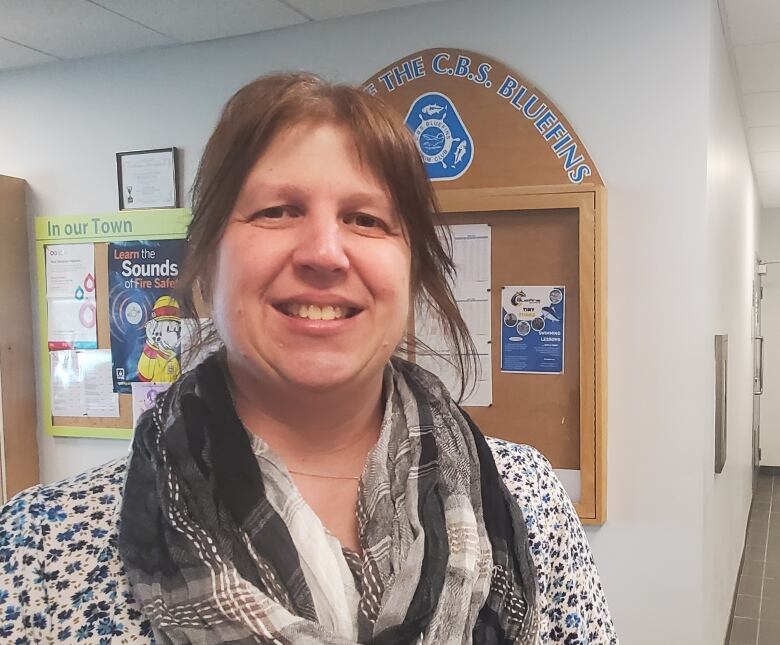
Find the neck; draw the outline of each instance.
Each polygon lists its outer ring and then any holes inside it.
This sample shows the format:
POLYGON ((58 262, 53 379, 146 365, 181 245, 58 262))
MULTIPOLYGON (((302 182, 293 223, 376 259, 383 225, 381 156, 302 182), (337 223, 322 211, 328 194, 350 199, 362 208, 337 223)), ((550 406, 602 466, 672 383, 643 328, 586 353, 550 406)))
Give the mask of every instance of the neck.
POLYGON ((228 360, 228 368, 231 378, 233 395, 238 414, 248 430, 262 439, 282 458, 288 468, 321 473, 360 475, 366 456, 378 439, 383 413, 382 388, 382 374, 366 382, 326 391, 309 391, 298 388, 289 388, 254 378, 228 360))

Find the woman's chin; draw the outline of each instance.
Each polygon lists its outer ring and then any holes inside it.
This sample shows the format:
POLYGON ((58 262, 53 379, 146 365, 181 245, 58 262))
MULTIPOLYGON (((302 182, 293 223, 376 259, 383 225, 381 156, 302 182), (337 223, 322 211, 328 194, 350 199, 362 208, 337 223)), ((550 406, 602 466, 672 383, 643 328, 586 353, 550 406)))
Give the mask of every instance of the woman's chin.
POLYGON ((293 386, 314 392, 326 392, 330 390, 337 390, 349 385, 358 383, 365 378, 365 370, 354 361, 347 360, 343 357, 333 356, 326 357, 320 356, 310 356, 303 360, 286 364, 278 370, 283 379, 293 386))

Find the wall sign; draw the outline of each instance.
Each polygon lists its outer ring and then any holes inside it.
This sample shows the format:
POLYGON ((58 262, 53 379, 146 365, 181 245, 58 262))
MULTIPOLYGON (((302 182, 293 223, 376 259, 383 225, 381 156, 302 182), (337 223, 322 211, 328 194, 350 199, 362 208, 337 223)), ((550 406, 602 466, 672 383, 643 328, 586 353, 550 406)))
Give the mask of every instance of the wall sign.
POLYGON ((380 96, 406 117, 406 123, 413 132, 430 177, 434 181, 456 181, 458 188, 523 185, 602 184, 598 171, 583 144, 561 112, 547 96, 516 72, 492 58, 466 50, 441 48, 414 53, 384 68, 365 83, 363 88, 369 93, 380 96))

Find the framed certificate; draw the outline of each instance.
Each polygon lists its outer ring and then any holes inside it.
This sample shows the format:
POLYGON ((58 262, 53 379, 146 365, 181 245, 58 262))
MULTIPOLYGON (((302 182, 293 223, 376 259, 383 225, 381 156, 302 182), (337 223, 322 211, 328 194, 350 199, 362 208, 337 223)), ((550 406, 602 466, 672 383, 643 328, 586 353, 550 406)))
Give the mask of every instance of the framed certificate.
POLYGON ((122 152, 116 153, 119 206, 120 210, 131 210, 161 208, 178 208, 178 195, 176 174, 176 147, 161 149, 122 152))

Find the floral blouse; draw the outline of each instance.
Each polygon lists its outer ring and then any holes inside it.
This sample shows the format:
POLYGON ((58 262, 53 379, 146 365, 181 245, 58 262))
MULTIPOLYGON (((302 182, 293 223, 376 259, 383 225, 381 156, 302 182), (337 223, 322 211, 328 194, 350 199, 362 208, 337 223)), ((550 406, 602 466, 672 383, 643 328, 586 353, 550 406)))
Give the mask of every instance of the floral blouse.
MULTIPOLYGON (((154 643, 149 622, 144 618, 129 586, 117 548, 118 520, 127 462, 126 458, 113 461, 55 485, 33 487, 15 496, 0 512, 0 642, 17 645, 56 642, 113 645, 124 643, 154 643)), ((587 540, 574 508, 548 462, 536 449, 488 438, 500 474, 522 510, 527 524, 532 554, 537 569, 539 589, 538 606, 541 622, 541 644, 590 645, 612 645, 618 642, 587 540)))

